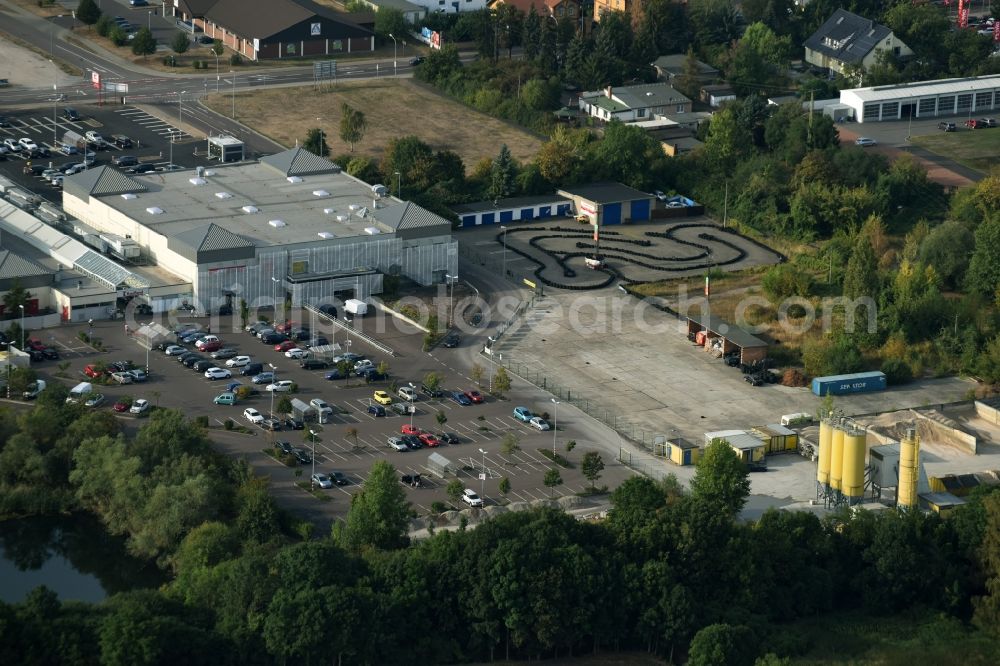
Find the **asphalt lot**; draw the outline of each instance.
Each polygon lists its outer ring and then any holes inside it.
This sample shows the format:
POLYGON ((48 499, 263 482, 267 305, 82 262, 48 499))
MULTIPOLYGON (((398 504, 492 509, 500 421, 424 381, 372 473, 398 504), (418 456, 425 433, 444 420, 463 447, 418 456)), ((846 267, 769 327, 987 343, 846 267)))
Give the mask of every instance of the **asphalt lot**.
MULTIPOLYGON (((114 134, 123 134, 131 138, 134 144, 132 148, 122 149, 110 144, 97 153, 97 165, 110 164, 114 155, 132 155, 138 157, 140 163, 150 163, 161 169, 170 163, 171 155, 175 164, 190 167, 209 164, 208 160, 194 155, 196 148, 203 154, 205 150, 204 143, 192 137, 175 126, 132 106, 110 105, 103 107, 89 105, 73 106, 81 116, 80 121, 70 121, 63 116, 63 109, 71 104, 67 103, 56 106, 55 141, 61 141, 66 130, 82 134, 93 129, 107 139, 114 134), (174 139, 171 153, 171 135, 174 139)), ((51 150, 51 157, 32 160, 32 164, 45 164, 57 168, 63 165, 82 161, 82 155, 65 155, 57 150, 54 144, 53 107, 7 112, 3 112, 11 126, 0 128, 0 142, 8 138, 17 139, 28 137, 41 147, 51 150)), ((12 179, 51 201, 61 201, 60 190, 37 176, 24 175, 22 171, 26 161, 22 155, 10 153, 5 161, 0 161, 0 173, 12 179)))
MULTIPOLYGON (((422 474, 423 487, 405 489, 417 512, 427 514, 433 501, 448 502, 444 489, 448 481, 430 476, 426 467, 429 453, 439 452, 457 467, 457 476, 478 493, 482 488, 488 505, 502 501, 497 484, 506 476, 513 486, 506 500, 528 501, 575 493, 590 487, 578 468, 586 448, 582 445, 567 455, 564 443, 574 436, 574 417, 562 414, 555 433, 558 451, 574 464, 574 469, 560 469, 564 484, 554 491, 543 485, 543 475, 553 465, 537 451, 553 446, 553 431, 540 432, 512 417, 513 406, 523 405, 540 414, 547 404, 518 401, 516 392, 504 402, 488 397, 482 405, 462 406, 449 399, 419 399, 411 423, 425 430, 456 433, 461 443, 404 452, 389 449, 386 440, 411 420, 388 410, 386 417, 376 417, 366 412, 375 389, 388 390, 389 380, 366 385, 359 379, 326 381, 325 370, 308 371, 247 333, 232 331, 232 322, 215 322, 209 325, 227 347, 232 346, 255 361, 277 366, 278 379, 292 379, 300 386, 296 397, 306 402, 320 397, 339 410, 328 423, 320 425, 316 446, 316 471, 343 471, 351 484, 326 491, 334 500, 322 503, 297 490, 307 505, 319 505, 326 517, 343 517, 375 459, 387 459, 403 474, 422 474), (499 453, 500 441, 508 431, 520 437, 520 450, 508 457, 499 453), (442 428, 435 419, 440 410, 448 420, 442 428), (357 441, 348 435, 348 429, 357 429, 357 441), (478 478, 485 464, 485 481, 478 478)), ((232 379, 209 380, 155 349, 149 353, 150 380, 144 384, 95 387, 108 398, 102 409, 109 409, 119 396, 143 397, 160 406, 177 408, 192 416, 207 415, 210 421, 210 436, 223 442, 223 450, 253 458, 260 474, 270 475, 275 485, 286 486, 309 479, 311 465, 289 468, 260 453, 274 440, 287 440, 297 447, 310 449, 308 430, 269 433, 252 426, 252 435, 241 435, 221 429, 226 418, 247 426, 242 414, 245 407, 254 407, 267 416, 271 408, 271 396, 258 386, 259 392, 235 406, 217 406, 212 401, 232 381, 250 382, 235 371, 232 379)), ((402 332, 392 327, 378 338, 392 347, 398 356, 389 359, 355 337, 351 350, 390 365, 390 381, 419 383, 429 371, 440 373, 444 390, 468 390, 477 386, 455 366, 459 349, 439 349, 429 354, 420 351, 422 334, 402 332)), ((97 352, 75 338, 86 326, 63 326, 36 336, 57 348, 69 366, 64 383, 71 387, 85 378, 83 367, 95 361, 130 360, 142 367, 146 362, 146 350, 125 334, 122 321, 94 322, 94 336, 102 341, 107 351, 97 352)), ((605 470, 599 484, 614 488, 632 472, 605 455, 605 470)), ((49 361, 34 365, 42 377, 53 380, 59 362, 49 361)), ((206 326, 210 320, 199 318, 190 320, 206 326)), ((312 328, 330 338, 333 331, 312 328)), ((336 342, 345 342, 341 331, 336 342)))

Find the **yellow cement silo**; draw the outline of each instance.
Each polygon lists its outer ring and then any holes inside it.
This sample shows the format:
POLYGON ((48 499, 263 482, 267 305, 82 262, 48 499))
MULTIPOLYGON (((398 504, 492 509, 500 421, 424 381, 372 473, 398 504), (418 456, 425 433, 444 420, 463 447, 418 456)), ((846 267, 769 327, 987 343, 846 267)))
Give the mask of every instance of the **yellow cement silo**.
POLYGON ((900 457, 899 480, 897 491, 897 506, 907 508, 916 508, 918 500, 917 496, 919 467, 919 439, 914 428, 908 428, 905 436, 900 443, 900 457))
POLYGON ((818 483, 824 486, 828 486, 830 482, 830 467, 832 431, 832 426, 828 419, 824 419, 820 421, 817 478, 818 483))
POLYGON ((842 486, 843 470, 843 462, 844 440, 845 433, 841 426, 838 425, 833 428, 831 442, 830 471, 830 487, 835 490, 840 490, 842 486))
POLYGON ((858 429, 852 429, 845 432, 843 441, 842 492, 849 499, 860 499, 864 492, 864 469, 866 449, 866 431, 858 429))

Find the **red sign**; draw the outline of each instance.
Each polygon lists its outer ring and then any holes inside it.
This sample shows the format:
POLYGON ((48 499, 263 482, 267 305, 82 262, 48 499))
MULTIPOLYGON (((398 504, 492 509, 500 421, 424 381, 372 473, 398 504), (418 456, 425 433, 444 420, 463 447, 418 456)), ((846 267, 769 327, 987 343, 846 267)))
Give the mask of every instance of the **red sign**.
POLYGON ((993 28, 993 37, 995 42, 1000 42, 1000 21, 995 21, 993 28))
POLYGON ((594 231, 593 236, 596 244, 599 240, 599 228, 597 223, 595 223, 593 227, 594 231))
POLYGON ((968 23, 968 11, 965 5, 965 0, 958 0, 958 28, 966 28, 968 23))
POLYGON ((95 89, 99 89, 101 84, 100 75, 99 71, 92 71, 91 76, 92 85, 95 89))

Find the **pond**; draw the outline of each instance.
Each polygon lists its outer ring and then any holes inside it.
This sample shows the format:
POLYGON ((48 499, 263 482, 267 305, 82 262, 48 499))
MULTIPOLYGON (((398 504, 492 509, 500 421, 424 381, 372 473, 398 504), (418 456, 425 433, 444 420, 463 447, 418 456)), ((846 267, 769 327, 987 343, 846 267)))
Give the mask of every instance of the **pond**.
POLYGON ((38 516, 0 522, 0 600, 11 603, 23 600, 30 591, 42 584, 55 592, 61 600, 75 600, 96 603, 115 593, 140 588, 157 587, 167 579, 154 565, 128 556, 123 540, 108 534, 99 520, 87 514, 75 514, 71 516, 38 516))

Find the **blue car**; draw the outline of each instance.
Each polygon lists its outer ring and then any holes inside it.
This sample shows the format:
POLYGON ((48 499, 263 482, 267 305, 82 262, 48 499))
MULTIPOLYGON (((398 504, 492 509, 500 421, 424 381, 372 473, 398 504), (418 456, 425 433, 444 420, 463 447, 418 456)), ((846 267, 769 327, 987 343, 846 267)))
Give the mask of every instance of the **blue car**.
POLYGON ((244 385, 240 382, 236 381, 231 383, 227 385, 226 390, 228 392, 235 392, 239 388, 244 385))
POLYGON ((453 401, 463 406, 471 406, 472 402, 463 392, 459 391, 454 391, 449 394, 453 401))
POLYGON ((375 404, 367 406, 367 412, 377 417, 382 417, 386 416, 386 412, 385 408, 381 405, 373 405, 375 404))
POLYGON ((525 422, 529 422, 533 418, 533 414, 527 408, 522 406, 514 407, 513 413, 514 417, 521 421, 525 422))
POLYGON ((325 374, 325 379, 330 381, 337 380, 345 378, 345 374, 340 371, 335 369, 325 374))

